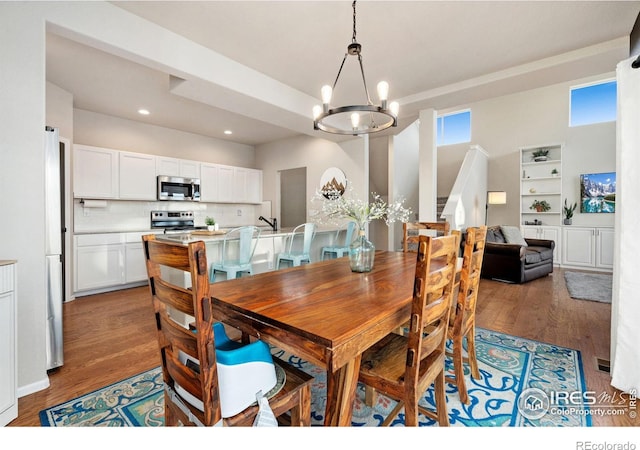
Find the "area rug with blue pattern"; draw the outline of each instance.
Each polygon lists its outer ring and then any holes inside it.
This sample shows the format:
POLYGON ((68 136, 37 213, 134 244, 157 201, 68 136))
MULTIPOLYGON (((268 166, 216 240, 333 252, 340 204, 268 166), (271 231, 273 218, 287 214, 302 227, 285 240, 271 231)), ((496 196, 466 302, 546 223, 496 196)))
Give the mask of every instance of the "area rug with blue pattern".
MULTIPOLYGON (((470 400, 469 404, 461 404, 455 385, 447 384, 447 408, 451 426, 484 427, 545 426, 555 427, 591 426, 589 406, 581 403, 559 404, 557 399, 577 399, 580 395, 555 395, 559 393, 584 392, 586 388, 580 351, 478 328, 476 332, 476 351, 481 377, 477 380, 472 379, 465 365, 465 374, 470 400)), ((160 368, 155 368, 106 387, 41 411, 40 418, 42 425, 59 427, 70 426, 162 426, 164 422, 164 402, 162 372, 160 368)), ((326 400, 326 371, 280 349, 273 348, 271 353, 313 376, 312 393, 312 425, 323 425, 326 400)), ((380 426, 397 402, 383 395, 378 395, 376 404, 371 408, 364 404, 364 386, 359 383, 352 418, 352 426, 380 426)), ((419 402, 429 408, 434 408, 434 394, 432 386, 419 402)), ((419 426, 438 426, 434 421, 420 414, 419 426)), ((404 422, 403 409, 391 425, 402 426, 404 422)), ((447 372, 453 375, 453 363, 447 358, 447 372)))

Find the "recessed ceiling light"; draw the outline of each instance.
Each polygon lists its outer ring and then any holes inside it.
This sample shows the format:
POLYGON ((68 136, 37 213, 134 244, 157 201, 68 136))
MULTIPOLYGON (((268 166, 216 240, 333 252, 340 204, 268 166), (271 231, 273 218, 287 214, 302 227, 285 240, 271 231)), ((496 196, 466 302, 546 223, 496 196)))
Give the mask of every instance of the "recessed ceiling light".
POLYGON ((149 110, 145 109, 139 109, 138 112, 139 114, 144 115, 148 115, 150 114, 149 110))
POLYGON ((232 131, 230 130, 226 130, 225 129, 224 134, 229 135, 233 134, 232 133, 232 131))

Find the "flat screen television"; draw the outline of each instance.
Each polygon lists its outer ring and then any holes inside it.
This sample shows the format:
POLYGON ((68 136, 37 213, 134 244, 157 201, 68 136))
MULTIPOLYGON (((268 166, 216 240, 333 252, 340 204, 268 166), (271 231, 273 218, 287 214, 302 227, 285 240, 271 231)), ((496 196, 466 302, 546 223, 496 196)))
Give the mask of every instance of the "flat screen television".
POLYGON ((603 173, 583 174, 580 177, 580 213, 615 213, 616 172, 603 173))

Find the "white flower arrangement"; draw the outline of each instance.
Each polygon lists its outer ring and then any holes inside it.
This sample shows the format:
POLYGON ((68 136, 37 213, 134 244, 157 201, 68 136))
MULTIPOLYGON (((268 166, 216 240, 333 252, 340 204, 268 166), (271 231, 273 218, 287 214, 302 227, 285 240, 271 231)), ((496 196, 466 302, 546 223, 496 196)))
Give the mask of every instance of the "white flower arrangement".
POLYGON ((404 198, 399 199, 393 203, 387 204, 378 193, 372 193, 373 201, 369 204, 355 197, 351 184, 347 182, 348 190, 343 194, 326 190, 317 191, 312 199, 312 205, 316 203, 321 202, 317 210, 312 210, 311 213, 317 223, 330 223, 338 226, 344 219, 356 221, 360 231, 364 231, 366 224, 377 219, 383 219, 387 225, 397 221, 407 223, 412 212, 410 208, 404 208, 404 198))

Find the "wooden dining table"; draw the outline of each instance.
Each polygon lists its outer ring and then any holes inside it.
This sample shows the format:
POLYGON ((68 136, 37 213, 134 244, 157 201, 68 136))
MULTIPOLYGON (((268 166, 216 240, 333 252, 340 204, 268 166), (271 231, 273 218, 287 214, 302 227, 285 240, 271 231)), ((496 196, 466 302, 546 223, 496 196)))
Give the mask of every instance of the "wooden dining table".
POLYGON ((337 258, 230 280, 212 283, 211 291, 216 319, 289 352, 320 367, 327 368, 327 397, 324 426, 350 426, 362 352, 409 320, 417 254, 376 250, 374 269, 370 272, 362 273, 351 272, 348 257, 337 258))

